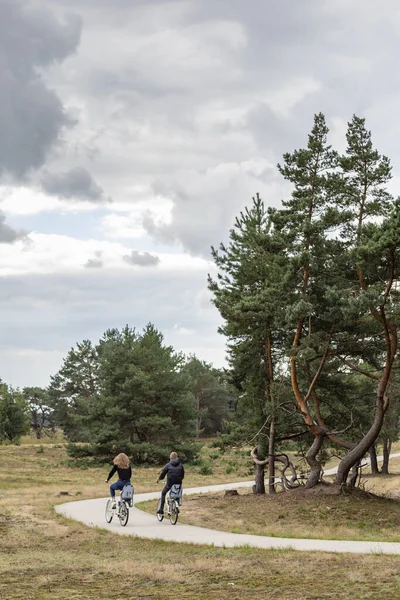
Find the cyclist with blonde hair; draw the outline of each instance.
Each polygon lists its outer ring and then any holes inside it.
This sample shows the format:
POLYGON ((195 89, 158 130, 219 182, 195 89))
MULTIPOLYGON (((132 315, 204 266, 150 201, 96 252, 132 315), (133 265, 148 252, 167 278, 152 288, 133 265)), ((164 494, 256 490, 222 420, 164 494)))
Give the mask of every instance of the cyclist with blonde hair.
POLYGON ((117 507, 116 506, 115 493, 117 490, 121 491, 126 485, 131 483, 130 480, 132 473, 129 457, 125 453, 120 453, 115 457, 113 461, 114 465, 105 481, 107 483, 113 476, 117 471, 118 475, 118 480, 110 485, 110 491, 111 497, 113 501, 113 508, 117 507))

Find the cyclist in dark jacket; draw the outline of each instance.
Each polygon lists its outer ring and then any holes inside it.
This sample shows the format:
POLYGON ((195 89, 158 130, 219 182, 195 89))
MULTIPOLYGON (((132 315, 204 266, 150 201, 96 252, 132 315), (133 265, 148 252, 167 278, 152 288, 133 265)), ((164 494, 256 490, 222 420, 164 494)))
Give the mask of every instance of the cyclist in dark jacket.
POLYGON ((158 478, 157 483, 162 480, 167 476, 167 481, 162 491, 160 508, 157 512, 162 515, 164 512, 165 499, 166 495, 173 485, 177 484, 181 485, 184 478, 184 468, 176 452, 171 452, 170 457, 170 462, 166 464, 158 478))

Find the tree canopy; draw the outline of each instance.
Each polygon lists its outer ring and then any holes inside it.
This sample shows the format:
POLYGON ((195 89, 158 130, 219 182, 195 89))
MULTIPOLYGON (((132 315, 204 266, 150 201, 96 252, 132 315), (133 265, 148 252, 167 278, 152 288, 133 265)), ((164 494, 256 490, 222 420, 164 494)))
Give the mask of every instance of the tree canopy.
POLYGON ((69 452, 74 457, 93 457, 100 460, 108 460, 121 451, 130 455, 136 463, 164 462, 172 448, 186 458, 192 458, 198 450, 195 440, 195 434, 214 432, 222 428, 229 409, 229 403, 234 393, 221 372, 193 356, 187 357, 164 343, 163 334, 149 323, 141 333, 127 326, 121 330, 108 329, 96 345, 88 341, 77 344, 67 355, 59 372, 52 377, 49 393, 57 421, 70 441, 69 452))

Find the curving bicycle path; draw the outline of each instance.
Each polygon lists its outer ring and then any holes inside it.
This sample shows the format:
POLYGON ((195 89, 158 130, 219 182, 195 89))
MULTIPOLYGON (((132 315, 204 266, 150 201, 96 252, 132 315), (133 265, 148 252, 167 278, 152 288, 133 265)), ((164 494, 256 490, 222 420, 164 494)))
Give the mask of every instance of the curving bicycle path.
MULTIPOLYGON (((346 553, 366 553, 400 554, 400 543, 363 541, 301 539, 279 538, 246 534, 236 534, 183 524, 179 522, 173 527, 167 518, 160 524, 155 515, 139 510, 136 506, 130 509, 129 521, 126 527, 122 527, 115 516, 110 524, 106 523, 104 514, 107 498, 76 501, 55 506, 56 512, 65 516, 93 527, 100 527, 121 535, 127 535, 144 538, 186 543, 212 545, 220 547, 230 547, 247 546, 268 549, 293 549, 303 551, 320 551, 346 553)), ((184 489, 184 495, 214 492, 247 487, 251 487, 255 482, 251 481, 184 489)), ((160 497, 160 491, 134 495, 135 504, 160 497)), ((325 475, 333 475, 336 471, 336 467, 325 472, 325 475)), ((400 453, 391 455, 391 458, 399 457, 400 453)))

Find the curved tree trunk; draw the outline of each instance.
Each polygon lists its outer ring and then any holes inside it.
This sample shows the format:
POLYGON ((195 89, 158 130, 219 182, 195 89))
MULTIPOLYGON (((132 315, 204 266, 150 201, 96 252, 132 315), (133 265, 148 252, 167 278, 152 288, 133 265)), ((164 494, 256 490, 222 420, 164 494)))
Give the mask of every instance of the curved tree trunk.
POLYGON ((316 435, 313 444, 307 452, 305 456, 306 460, 310 467, 311 471, 309 476, 305 487, 308 488, 314 487, 320 480, 322 472, 322 467, 320 463, 316 458, 322 446, 324 440, 325 434, 321 433, 316 435))
POLYGON ((377 404, 374 421, 370 429, 364 437, 341 461, 339 465, 335 479, 335 483, 341 485, 345 484, 351 468, 358 463, 376 441, 382 427, 385 412, 384 397, 383 393, 377 397, 377 404))

